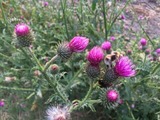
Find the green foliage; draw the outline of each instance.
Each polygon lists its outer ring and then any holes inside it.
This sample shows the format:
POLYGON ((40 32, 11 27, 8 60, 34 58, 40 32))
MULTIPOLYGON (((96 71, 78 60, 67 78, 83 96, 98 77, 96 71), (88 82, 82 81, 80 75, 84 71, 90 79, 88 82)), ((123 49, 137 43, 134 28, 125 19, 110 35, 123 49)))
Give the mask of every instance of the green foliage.
MULTIPOLYGON (((119 20, 122 13, 129 4, 131 0, 128 0, 120 9, 117 7, 120 3, 115 0, 111 0, 112 4, 108 6, 108 0, 93 0, 89 2, 82 0, 78 1, 78 3, 65 0, 61 0, 54 3, 50 0, 48 0, 49 6, 44 7, 41 1, 35 0, 2 0, 0 8, 0 67, 0 100, 4 98, 5 106, 0 108, 0 112, 8 114, 10 120, 39 120, 43 119, 46 114, 45 111, 50 105, 65 105, 69 106, 74 118, 75 117, 74 113, 80 112, 80 114, 89 116, 87 120, 91 119, 102 120, 106 119, 113 120, 156 120, 160 110, 160 69, 159 56, 156 56, 156 61, 151 61, 148 54, 147 56, 143 50, 139 50, 139 40, 143 35, 149 40, 147 47, 151 49, 151 53, 150 56, 154 57, 153 54, 156 48, 159 48, 159 38, 151 40, 147 33, 144 30, 143 25, 139 22, 142 33, 133 33, 134 38, 130 37, 129 41, 124 34, 123 26, 125 23, 121 20, 119 20), (85 69, 87 64, 86 55, 89 50, 94 46, 101 45, 104 40, 109 40, 111 36, 115 36, 116 40, 112 42, 112 50, 121 52, 129 56, 134 62, 137 73, 135 77, 129 78, 121 78, 114 85, 119 92, 123 103, 121 104, 112 105, 107 103, 105 93, 107 88, 100 88, 98 81, 100 78, 90 80, 86 74, 85 69), (84 36, 90 39, 88 49, 81 53, 73 53, 71 57, 68 61, 62 61, 58 56, 52 61, 50 62, 59 65, 59 70, 57 74, 52 74, 47 70, 43 72, 44 68, 57 53, 57 45, 65 41, 69 41, 76 35, 84 36), (13 38, 14 27, 18 22, 23 22, 29 24, 33 31, 36 39, 33 43, 32 49, 26 48, 18 48, 14 45, 13 38), (133 54, 129 55, 126 52, 130 46, 133 54), (34 75, 36 70, 40 71, 40 74, 34 75)), ((102 63, 101 67, 106 67, 102 63)), ((79 119, 86 120, 83 118, 79 117, 79 119)), ((128 34, 133 31, 129 30, 128 34)))

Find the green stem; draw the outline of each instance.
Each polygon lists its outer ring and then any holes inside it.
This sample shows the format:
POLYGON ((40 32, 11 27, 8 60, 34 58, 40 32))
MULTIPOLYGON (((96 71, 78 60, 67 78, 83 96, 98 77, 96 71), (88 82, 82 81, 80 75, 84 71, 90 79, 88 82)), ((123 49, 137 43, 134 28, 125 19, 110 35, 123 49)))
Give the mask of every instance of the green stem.
POLYGON ((136 120, 128 104, 128 102, 126 102, 128 109, 130 113, 133 120, 136 120))
POLYGON ((81 17, 82 21, 81 19, 83 25, 83 9, 82 0, 80 0, 80 9, 81 17))
POLYGON ((42 66, 37 58, 31 48, 28 48, 29 51, 34 60, 39 67, 40 71, 43 71, 43 66, 42 66))
POLYGON ((158 65, 154 67, 153 71, 151 72, 153 75, 160 66, 160 62, 158 65))
POLYGON ((30 57, 25 50, 21 47, 20 48, 20 49, 24 54, 30 61, 32 64, 32 61, 30 57))
POLYGON ((44 69, 37 58, 33 52, 31 48, 28 48, 28 49, 34 60, 39 67, 40 70, 44 77, 47 81, 49 84, 53 89, 55 93, 59 93, 58 94, 62 99, 66 101, 63 97, 62 95, 61 97, 61 95, 56 88, 56 85, 52 83, 52 82, 45 72, 44 73, 44 69))
POLYGON ((52 59, 45 64, 43 72, 44 71, 45 73, 48 68, 53 62, 54 61, 58 58, 58 55, 54 55, 56 56, 52 57, 52 59))
POLYGON ((2 2, 0 2, 0 5, 1 9, 4 22, 6 26, 8 25, 4 11, 2 4, 2 2))
POLYGON ((64 0, 64 6, 63 4, 63 0, 60 0, 61 5, 64 19, 65 29, 67 36, 68 41, 69 39, 69 34, 67 24, 66 15, 65 11, 66 11, 65 7, 66 9, 66 0, 64 0))
POLYGON ((146 58, 147 58, 145 53, 145 57, 143 63, 143 68, 145 64, 146 62, 146 58))
POLYGON ((105 39, 107 39, 108 31, 107 32, 107 27, 106 14, 105 4, 105 0, 103 0, 103 15, 104 23, 105 35, 105 39))
MULTIPOLYGON (((35 90, 36 89, 28 88, 20 88, 12 87, 0 86, 0 89, 9 90, 19 91, 23 91, 34 92, 35 90)), ((54 89, 42 89, 42 91, 54 91, 54 89)))
POLYGON ((7 60, 10 61, 12 61, 9 56, 5 55, 1 53, 0 52, 0 56, 1 56, 7 60))
POLYGON ((111 23, 111 25, 109 27, 108 32, 110 33, 112 27, 120 15, 124 10, 130 2, 132 0, 128 0, 124 7, 123 6, 122 10, 120 10, 118 14, 113 20, 111 23))
POLYGON ((84 66, 83 64, 79 71, 76 72, 76 73, 72 78, 68 84, 66 88, 66 90, 68 90, 73 82, 73 79, 74 81, 76 77, 80 74, 84 67, 84 66))
POLYGON ((32 89, 26 88, 18 88, 12 87, 0 86, 0 89, 10 90, 21 91, 28 91, 32 92, 36 90, 32 89))
POLYGON ((88 91, 86 95, 83 100, 78 103, 79 104, 75 106, 71 106, 70 110, 69 111, 71 112, 77 109, 83 105, 90 96, 92 92, 93 86, 94 85, 92 81, 91 81, 89 90, 88 91))
MULTIPOLYGON (((143 32, 143 34, 144 32, 146 36, 151 43, 153 47, 154 48, 155 48, 154 44, 147 33, 146 32, 145 30, 139 21, 138 19, 138 23, 141 28, 143 32)), ((138 17, 137 16, 137 18, 138 18, 138 17)))

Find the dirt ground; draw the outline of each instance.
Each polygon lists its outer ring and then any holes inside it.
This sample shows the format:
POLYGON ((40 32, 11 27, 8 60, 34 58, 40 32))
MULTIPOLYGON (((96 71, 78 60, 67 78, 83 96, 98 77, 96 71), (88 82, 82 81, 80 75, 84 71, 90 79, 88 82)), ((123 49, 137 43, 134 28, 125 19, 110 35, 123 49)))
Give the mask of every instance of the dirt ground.
MULTIPOLYGON (((126 9, 125 15, 126 15, 125 23, 128 25, 126 26, 133 30, 133 32, 137 32, 138 33, 141 29, 138 23, 137 24, 137 20, 134 21, 136 15, 138 17, 140 22, 145 30, 145 32, 149 35, 151 39, 160 37, 160 0, 136 0, 136 1, 129 5, 126 9)), ((123 1, 121 3, 123 6, 125 2, 123 1)))

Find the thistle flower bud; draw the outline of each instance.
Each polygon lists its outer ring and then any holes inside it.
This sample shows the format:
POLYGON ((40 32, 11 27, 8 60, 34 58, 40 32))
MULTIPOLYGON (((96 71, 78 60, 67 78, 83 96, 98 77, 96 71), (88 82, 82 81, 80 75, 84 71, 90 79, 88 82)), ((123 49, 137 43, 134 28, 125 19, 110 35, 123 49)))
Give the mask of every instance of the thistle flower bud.
POLYGON ((147 40, 143 38, 141 38, 140 43, 142 46, 146 46, 147 44, 147 40))
POLYGON ((72 52, 69 46, 69 43, 68 42, 64 42, 60 44, 59 44, 57 49, 57 53, 59 57, 63 60, 66 60, 70 58, 72 54, 72 52))
POLYGON ((99 76, 100 74, 100 70, 99 65, 96 65, 88 64, 86 68, 86 72, 89 77, 91 78, 95 78, 99 76))
POLYGON ((106 88, 102 88, 100 94, 99 93, 100 97, 100 98, 102 101, 102 105, 103 103, 104 107, 107 107, 109 109, 113 109, 117 107, 120 103, 119 104, 120 100, 120 97, 119 92, 115 89, 111 87, 107 88, 106 90, 106 88))
POLYGON ((146 49, 145 52, 146 55, 149 55, 150 53, 150 49, 146 49))
POLYGON ((113 36, 111 36, 110 39, 111 41, 115 41, 117 39, 113 36))
POLYGON ((119 94, 116 90, 112 89, 109 89, 106 93, 106 97, 109 102, 117 102, 119 98, 119 94))
POLYGON ((132 50, 128 49, 130 50, 127 50, 127 54, 130 55, 132 54, 132 50))
POLYGON ((44 1, 43 4, 44 7, 46 7, 50 4, 48 2, 44 1))
POLYGON ((47 120, 69 120, 70 117, 69 108, 65 106, 66 107, 59 107, 61 106, 53 107, 55 106, 48 108, 47 112, 46 110, 47 116, 47 120))
POLYGON ((102 43, 101 47, 102 49, 107 51, 111 49, 111 43, 108 41, 106 41, 102 43))
POLYGON ((40 76, 41 74, 42 73, 38 70, 35 70, 34 72, 34 76, 40 76))
POLYGON ((86 50, 87 45, 88 47, 89 39, 88 38, 79 36, 74 37, 69 43, 69 46, 73 53, 74 52, 82 52, 85 48, 86 50))
POLYGON ((49 70, 51 74, 57 74, 59 71, 59 66, 56 64, 54 64, 50 66, 49 70))
POLYGON ((32 42, 34 39, 33 33, 29 26, 23 23, 19 23, 21 24, 17 24, 14 29, 14 36, 16 41, 15 41, 17 45, 17 46, 22 47, 29 47, 32 43, 32 42))
POLYGON ((111 83, 117 80, 118 76, 115 72, 114 69, 110 68, 112 69, 107 69, 105 73, 103 78, 105 82, 106 81, 107 83, 111 83))
POLYGON ((89 52, 87 56, 87 60, 92 64, 94 65, 98 65, 103 59, 104 58, 104 54, 101 48, 97 46, 96 46, 92 48, 89 52))
POLYGON ((123 13, 120 17, 121 20, 124 20, 125 19, 125 15, 123 13))

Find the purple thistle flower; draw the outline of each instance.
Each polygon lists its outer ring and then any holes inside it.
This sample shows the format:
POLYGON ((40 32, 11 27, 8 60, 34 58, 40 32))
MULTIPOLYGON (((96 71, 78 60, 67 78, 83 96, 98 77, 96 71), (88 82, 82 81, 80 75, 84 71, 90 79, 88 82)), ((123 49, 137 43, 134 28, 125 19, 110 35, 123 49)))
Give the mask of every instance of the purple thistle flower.
POLYGON ((0 100, 0 107, 3 107, 5 104, 3 100, 0 100))
POLYGON ((104 56, 104 54, 102 50, 99 46, 96 46, 92 48, 89 52, 87 56, 87 60, 93 65, 97 65, 103 60, 104 56))
POLYGON ((44 1, 43 4, 44 7, 48 6, 50 4, 48 2, 44 1))
POLYGON ((14 43, 15 43, 17 47, 30 47, 30 44, 31 46, 33 39, 34 41, 34 34, 28 25, 23 23, 19 23, 21 24, 17 24, 14 29, 14 35, 13 33, 15 40, 14 38, 14 43))
POLYGON ((136 72, 133 68, 134 68, 134 66, 132 62, 127 56, 124 56, 122 57, 117 61, 115 66, 114 69, 115 73, 119 76, 126 77, 130 77, 135 76, 136 72))
POLYGON ((158 48, 157 50, 156 48, 156 53, 159 54, 160 54, 160 48, 158 48))
POLYGON ((143 38, 141 38, 140 43, 142 46, 146 46, 147 44, 147 40, 143 38))
POLYGON ((30 30, 29 26, 23 23, 19 24, 16 25, 14 30, 17 36, 25 36, 29 34, 30 30))
POLYGON ((47 120, 68 120, 70 117, 69 108, 67 106, 63 107, 58 106, 56 107, 53 106, 51 107, 46 111, 47 115, 47 120))
POLYGON ((111 36, 110 39, 111 41, 115 41, 116 38, 113 36, 111 36))
POLYGON ((123 13, 120 18, 122 19, 120 20, 124 20, 125 19, 125 15, 123 13))
POLYGON ((101 47, 103 50, 107 50, 107 51, 111 49, 111 47, 112 47, 110 42, 108 41, 106 41, 102 43, 101 47))
POLYGON ((116 102, 119 98, 119 93, 115 90, 113 89, 109 89, 106 93, 106 97, 109 102, 116 102))
POLYGON ((77 36, 73 38, 69 43, 69 47, 71 48, 72 52, 82 52, 85 48, 86 50, 87 45, 88 47, 89 39, 88 38, 79 36, 77 36))

